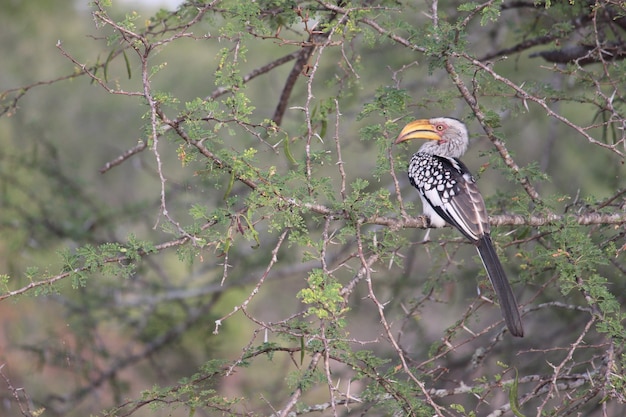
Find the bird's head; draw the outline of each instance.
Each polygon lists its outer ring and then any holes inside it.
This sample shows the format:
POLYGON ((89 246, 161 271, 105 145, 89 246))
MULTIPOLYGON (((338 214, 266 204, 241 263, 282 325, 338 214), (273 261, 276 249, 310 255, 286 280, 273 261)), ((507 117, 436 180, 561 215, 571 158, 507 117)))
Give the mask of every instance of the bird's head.
POLYGON ((421 146, 420 151, 432 154, 459 158, 467 151, 468 141, 468 132, 464 123, 456 119, 452 118, 440 117, 441 118, 422 119, 411 122, 404 127, 395 142, 396 144, 413 139, 421 139, 428 140, 421 146))

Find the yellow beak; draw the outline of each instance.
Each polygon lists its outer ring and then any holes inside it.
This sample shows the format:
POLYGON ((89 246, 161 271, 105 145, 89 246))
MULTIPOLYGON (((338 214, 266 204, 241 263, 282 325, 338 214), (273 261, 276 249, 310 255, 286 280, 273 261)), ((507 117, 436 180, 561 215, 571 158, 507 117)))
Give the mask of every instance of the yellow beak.
POLYGON ((414 139, 437 140, 442 139, 435 129, 435 127, 430 123, 428 119, 419 119, 421 120, 416 120, 409 123, 403 128, 395 142, 397 144, 409 140, 414 139))

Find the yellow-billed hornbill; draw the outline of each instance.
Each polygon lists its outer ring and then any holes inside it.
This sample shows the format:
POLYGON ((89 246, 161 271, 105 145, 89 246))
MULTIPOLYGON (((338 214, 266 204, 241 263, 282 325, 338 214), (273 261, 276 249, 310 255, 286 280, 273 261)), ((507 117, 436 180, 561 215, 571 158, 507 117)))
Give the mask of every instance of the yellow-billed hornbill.
POLYGON ((411 158, 408 169, 409 182, 419 191, 422 202, 424 214, 428 217, 430 227, 443 227, 447 222, 455 227, 466 237, 475 244, 500 303, 501 310, 508 328, 513 336, 523 337, 523 328, 516 300, 491 240, 489 219, 483 199, 468 168, 458 159, 466 152, 468 144, 468 132, 465 124, 456 119, 443 117, 413 121, 405 126, 396 140, 395 144, 414 139, 424 139, 428 141, 411 158))

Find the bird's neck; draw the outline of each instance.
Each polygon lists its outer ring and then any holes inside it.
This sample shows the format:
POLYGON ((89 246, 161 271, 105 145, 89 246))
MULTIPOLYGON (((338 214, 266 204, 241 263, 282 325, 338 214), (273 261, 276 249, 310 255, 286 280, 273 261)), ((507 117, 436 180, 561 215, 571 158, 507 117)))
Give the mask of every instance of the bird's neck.
POLYGON ((420 147, 419 152, 428 154, 433 155, 449 157, 455 158, 459 158, 465 153, 466 147, 461 144, 456 143, 449 141, 429 141, 425 143, 420 147))

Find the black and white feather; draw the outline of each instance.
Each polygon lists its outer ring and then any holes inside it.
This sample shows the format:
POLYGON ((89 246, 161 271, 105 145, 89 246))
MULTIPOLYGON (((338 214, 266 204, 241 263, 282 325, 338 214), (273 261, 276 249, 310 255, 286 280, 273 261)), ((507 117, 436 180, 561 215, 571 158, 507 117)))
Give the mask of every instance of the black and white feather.
POLYGON ((411 184, 420 192, 425 213, 429 216, 432 227, 442 227, 447 223, 453 225, 465 236, 472 241, 477 241, 479 237, 489 232, 489 222, 487 214, 484 208, 484 201, 476 185, 475 180, 467 168, 459 159, 419 152, 414 154, 409 165, 408 173, 411 184))

